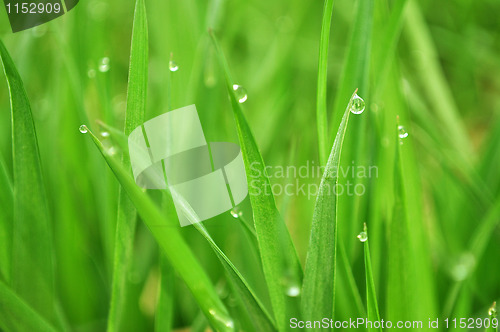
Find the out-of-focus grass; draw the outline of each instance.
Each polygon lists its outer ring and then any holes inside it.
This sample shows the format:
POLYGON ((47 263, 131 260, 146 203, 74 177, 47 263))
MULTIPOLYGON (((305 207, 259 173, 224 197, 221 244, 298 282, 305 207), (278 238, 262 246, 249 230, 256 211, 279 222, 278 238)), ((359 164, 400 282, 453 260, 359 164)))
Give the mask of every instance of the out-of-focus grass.
MULTIPOLYGON (((145 1, 149 36, 149 72, 145 119, 188 104, 196 104, 207 141, 232 141, 251 145, 253 158, 262 158, 267 166, 319 164, 331 147, 349 96, 356 87, 366 103, 366 111, 350 119, 340 159, 340 166, 377 166, 377 177, 361 178, 347 174, 338 183, 354 181, 367 189, 362 196, 339 195, 337 208, 338 244, 336 263, 335 320, 355 318, 366 313, 373 318, 376 303, 381 318, 421 320, 450 317, 486 318, 492 302, 499 299, 500 213, 500 83, 499 4, 494 0, 439 3, 439 11, 433 1, 334 1, 327 56, 319 67, 318 58, 325 2, 318 1, 145 1), (227 84, 241 84, 248 92, 248 99, 240 108, 228 101, 227 84), (217 36, 233 75, 228 80, 207 31, 211 27, 217 36), (356 238, 364 223, 368 224, 370 249, 369 258, 356 238), (409 137, 398 138, 398 125, 404 126, 409 137), (180 70, 169 72, 170 54, 180 70), (326 107, 316 102, 326 93, 326 107)), ((118 158, 123 147, 112 138, 118 135, 103 125, 124 128, 134 4, 117 1, 87 0, 61 18, 37 28, 15 34, 9 32, 5 12, 0 9, 0 36, 13 60, 10 70, 17 67, 31 105, 35 131, 19 135, 19 119, 12 124, 7 81, 0 79, 0 294, 0 329, 23 331, 32 327, 96 331, 106 330, 111 301, 119 183, 88 136, 79 133, 78 126, 88 123, 107 150, 114 147, 118 158), (49 300, 37 286, 42 279, 53 278, 55 288, 54 304, 40 305, 39 297, 49 300), (9 260, 29 255, 40 263, 54 256, 53 277, 48 264, 39 270, 27 267, 28 259, 9 260), (37 241, 25 243, 11 233, 21 231, 37 241), (27 317, 14 324, 3 317, 27 317), (27 221, 22 218, 21 210, 34 214, 27 221), (100 66, 103 58, 109 58, 109 68, 100 66), (30 200, 27 209, 19 206, 21 200, 30 200), (111 137, 99 137, 99 131, 109 131, 111 137), (23 164, 18 161, 31 156, 33 161, 23 164), (40 163, 36 162, 36 144, 39 148, 40 163), (44 203, 48 212, 37 212, 44 203), (23 254, 20 245, 31 249, 23 254)), ((234 320, 235 328, 258 332, 244 303, 263 307, 279 330, 286 330, 289 317, 300 304, 302 271, 294 262, 293 245, 303 267, 309 250, 334 248, 334 238, 323 248, 309 240, 316 196, 276 194, 274 198, 252 197, 256 229, 249 198, 241 207, 242 217, 236 220, 228 212, 203 223, 213 242, 207 241, 193 226, 176 230, 204 272, 211 299, 234 320), (267 198, 273 221, 282 217, 294 242, 292 246, 276 224, 270 226, 260 202, 267 198), (292 272, 273 265, 274 260, 292 267, 292 272)), ((150 217, 142 216, 136 225, 130 269, 126 278, 127 296, 121 309, 123 330, 138 331, 155 330, 168 330, 191 326, 200 330, 211 325, 209 308, 200 306, 200 294, 186 286, 171 253, 161 254, 157 242, 145 225, 150 217)), ((157 211, 170 220, 176 217, 162 211, 162 193, 151 191, 137 196, 155 203, 157 211)), ((270 176, 271 185, 294 183, 296 179, 270 176)), ((322 174, 298 179, 301 183, 319 185, 322 174)), ((14 101, 14 114, 20 114, 24 108, 14 101)))

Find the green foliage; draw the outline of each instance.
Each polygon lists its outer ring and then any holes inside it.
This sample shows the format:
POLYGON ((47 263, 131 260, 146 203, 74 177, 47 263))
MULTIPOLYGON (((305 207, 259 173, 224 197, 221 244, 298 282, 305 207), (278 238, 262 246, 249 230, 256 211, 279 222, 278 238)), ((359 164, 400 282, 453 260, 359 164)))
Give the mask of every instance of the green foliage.
MULTIPOLYGON (((67 15, 31 30, 13 34, 7 31, 5 12, 0 9, 0 54, 6 78, 0 85, 0 137, 0 331, 207 331, 290 331, 290 319, 306 320, 364 318, 371 320, 422 320, 425 329, 428 319, 485 318, 500 294, 498 257, 500 252, 500 179, 499 46, 498 0, 458 1, 436 4, 430 0, 278 1, 159 1, 137 0, 135 4, 114 0, 81 2, 67 15), (170 191, 141 190, 131 176, 126 135, 151 117, 195 103, 207 141, 238 142, 244 158, 249 194, 232 216, 229 211, 193 226, 180 228, 170 191), (355 89, 366 105, 363 114, 351 115, 349 97, 355 89), (366 223, 370 238, 362 244, 355 238, 366 223), (242 104, 235 83, 245 88, 249 98, 242 104), (93 130, 84 135, 77 130, 83 123, 93 130), (336 185, 343 187, 344 193, 328 191, 336 185), (355 188, 362 194, 347 194, 355 188)), ((182 208, 195 222, 198 218, 185 203, 182 208)))

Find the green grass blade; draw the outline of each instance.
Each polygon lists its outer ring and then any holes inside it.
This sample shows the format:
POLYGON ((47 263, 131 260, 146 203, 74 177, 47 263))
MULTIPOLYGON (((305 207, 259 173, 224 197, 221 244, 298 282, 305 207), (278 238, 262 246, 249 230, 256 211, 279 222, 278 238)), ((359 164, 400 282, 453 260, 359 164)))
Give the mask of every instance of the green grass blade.
POLYGON ((287 301, 285 294, 285 289, 281 282, 282 278, 288 273, 297 284, 301 284, 302 274, 300 263, 289 233, 276 207, 274 196, 270 194, 265 194, 264 188, 271 186, 266 174, 264 162, 250 128, 243 113, 241 106, 236 98, 233 88, 234 81, 231 76, 227 62, 220 46, 214 34, 210 31, 217 53, 220 62, 225 74, 226 82, 236 124, 249 184, 249 194, 253 211, 255 227, 257 235, 263 268, 269 293, 277 326, 280 331, 285 330, 288 322, 290 312, 295 312, 294 305, 287 301), (258 174, 253 174, 251 170, 258 174))
POLYGON ((0 40, 0 54, 9 88, 12 113, 12 136, 14 180, 14 218, 12 242, 12 258, 11 277, 12 287, 18 295, 49 320, 54 322, 56 317, 55 310, 53 247, 47 199, 43 180, 37 138, 30 105, 22 80, 14 64, 3 43, 0 40))
POLYGON ((350 113, 350 108, 355 92, 351 98, 345 111, 334 142, 319 189, 313 216, 312 226, 307 256, 303 286, 303 293, 301 306, 303 318, 307 320, 320 320, 324 317, 331 317, 334 311, 335 296, 334 292, 335 286, 337 235, 337 196, 334 189, 338 181, 337 171, 339 167, 342 147, 350 113))
POLYGON ((435 47, 417 2, 413 0, 409 0, 406 15, 406 19, 405 30, 407 38, 414 49, 411 53, 415 55, 414 61, 418 69, 417 72, 425 93, 434 109, 441 122, 441 129, 447 132, 450 141, 461 155, 464 160, 469 161, 474 156, 472 147, 464 125, 459 117, 460 114, 458 110, 440 64, 435 47))
POLYGON ((175 281, 175 275, 173 270, 164 254, 160 252, 160 286, 156 311, 155 314, 155 331, 160 332, 168 332, 172 330, 173 323, 174 305, 175 281))
MULTIPOLYGON (((407 0, 394 1, 391 12, 388 18, 382 18, 380 24, 383 28, 383 32, 381 38, 377 40, 377 34, 374 33, 374 46, 373 63, 374 78, 376 81, 374 95, 376 96, 380 94, 384 87, 390 67, 395 58, 395 51, 400 34, 404 17, 404 11, 406 7, 407 0)), ((374 5, 382 7, 386 3, 379 2, 374 5)))
POLYGON ((131 176, 118 161, 112 158, 105 150, 102 144, 92 132, 88 131, 97 147, 113 172, 126 193, 130 198, 142 219, 148 227, 168 259, 170 263, 184 281, 192 293, 202 311, 212 326, 218 331, 233 331, 233 322, 229 316, 227 310, 220 300, 209 278, 188 246, 182 237, 177 224, 171 219, 167 218, 143 191, 135 183, 131 176))
MULTIPOLYGON (((124 308, 126 304, 127 292, 127 282, 128 274, 132 260, 136 219, 136 211, 133 204, 125 193, 120 186, 114 255, 114 262, 111 303, 107 328, 109 332, 122 330, 124 308)), ((145 111, 148 73, 148 34, 146 12, 144 0, 137 0, 135 10, 132 35, 129 75, 127 97, 127 106, 124 133, 127 135, 143 123, 145 111)), ((126 169, 130 169, 130 160, 126 148, 123 152, 123 164, 126 169)))
MULTIPOLYGON (((245 279, 234 265, 215 242, 199 219, 195 212, 190 207, 188 203, 181 196, 177 196, 176 200, 186 213, 185 213, 192 224, 208 242, 211 247, 223 266, 225 270, 229 280, 240 296, 257 331, 276 331, 276 328, 270 316, 260 300, 245 279)), ((172 201, 170 205, 173 210, 174 207, 172 201)))
POLYGON ((317 102, 316 107, 317 125, 319 145, 319 156, 321 165, 325 165, 328 157, 328 131, 327 108, 327 84, 328 62, 328 54, 330 31, 333 7, 333 0, 325 0, 322 23, 319 51, 318 78, 317 85, 317 102))
POLYGON ((276 328, 270 316, 259 299, 241 274, 238 270, 210 236, 204 226, 200 223, 193 224, 208 242, 221 262, 230 280, 239 294, 257 331, 276 331, 276 328))
POLYGON ((3 243, 0 247, 0 276, 9 283, 11 271, 12 230, 12 225, 13 213, 12 208, 14 199, 12 183, 7 171, 3 158, 0 155, 0 189, 0 202, 3 207, 3 212, 0 216, 0 243, 3 243))
MULTIPOLYGON (((366 284, 367 306, 368 320, 373 322, 376 321, 380 321, 380 316, 379 311, 376 294, 375 286, 372 269, 370 252, 369 245, 369 237, 364 243, 364 258, 365 266, 366 284)), ((368 233, 366 223, 363 231, 368 238, 368 233)), ((377 329, 373 328, 368 330, 374 330, 383 331, 380 327, 377 329)))
POLYGON ((0 329, 4 329, 7 331, 23 331, 56 332, 57 330, 46 320, 28 304, 22 299, 0 279, 0 329))

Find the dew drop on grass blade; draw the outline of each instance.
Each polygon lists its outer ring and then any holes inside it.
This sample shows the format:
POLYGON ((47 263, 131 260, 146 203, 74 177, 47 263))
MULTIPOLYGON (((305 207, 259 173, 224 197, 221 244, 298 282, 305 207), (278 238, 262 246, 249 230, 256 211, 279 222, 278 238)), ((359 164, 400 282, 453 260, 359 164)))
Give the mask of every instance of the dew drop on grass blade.
POLYGON ((219 331, 233 331, 232 320, 227 310, 219 298, 210 280, 191 250, 184 240, 176 223, 171 219, 167 218, 142 189, 138 187, 132 177, 122 164, 109 155, 97 137, 89 130, 88 132, 99 151, 115 175, 118 181, 134 205, 141 218, 149 229, 172 266, 184 281, 213 328, 219 331))
POLYGON ((295 301, 286 295, 286 289, 280 280, 287 274, 300 285, 302 278, 302 269, 289 233, 283 220, 279 214, 272 193, 265 195, 265 188, 270 186, 269 179, 266 174, 264 162, 250 128, 243 113, 240 102, 233 88, 234 83, 225 57, 214 33, 210 29, 210 34, 214 43, 219 61, 224 71, 228 91, 237 128, 238 135, 246 170, 248 183, 256 179, 251 170, 258 169, 258 185, 249 185, 249 192, 264 273, 278 330, 282 331, 287 329, 289 317, 293 317, 299 312, 295 301))
POLYGON ((334 189, 338 181, 337 171, 340 161, 342 147, 352 105, 353 100, 356 96, 357 89, 349 101, 340 125, 320 184, 314 212, 306 263, 303 287, 303 293, 301 306, 303 318, 307 320, 320 320, 324 317, 331 317, 334 311, 334 293, 336 266, 337 230, 337 194, 334 189))
MULTIPOLYGON (((136 220, 136 211, 133 204, 121 186, 118 195, 119 199, 115 240, 111 303, 109 313, 107 331, 112 332, 123 329, 124 319, 123 315, 127 297, 127 281, 133 254, 133 249, 136 220)), ((144 0, 137 0, 135 7, 130 56, 130 61, 127 96, 127 105, 125 119, 125 135, 129 135, 134 129, 143 124, 145 111, 148 73, 148 31, 145 5, 144 0)), ((130 160, 128 154, 128 149, 124 149, 122 162, 126 170, 130 170, 130 160)))

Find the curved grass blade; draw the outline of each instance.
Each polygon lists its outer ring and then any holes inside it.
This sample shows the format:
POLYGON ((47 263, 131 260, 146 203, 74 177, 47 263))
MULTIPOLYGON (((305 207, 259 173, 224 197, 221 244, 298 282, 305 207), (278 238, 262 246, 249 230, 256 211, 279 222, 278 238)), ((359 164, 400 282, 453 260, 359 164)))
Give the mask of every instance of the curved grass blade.
POLYGON ((441 68, 435 47, 417 2, 413 0, 409 0, 407 5, 405 31, 409 42, 416 51, 410 53, 415 55, 414 61, 418 69, 417 72, 423 88, 438 117, 440 118, 442 127, 441 129, 447 132, 449 138, 449 142, 453 144, 454 148, 466 162, 470 162, 474 155, 472 146, 469 139, 464 125, 460 118, 459 112, 444 74, 441 68))
POLYGON ((236 124, 249 185, 249 194, 253 211, 255 228, 257 235, 263 268, 278 330, 282 331, 286 329, 289 317, 293 317, 297 312, 295 305, 285 297, 285 288, 282 281, 286 274, 297 284, 301 284, 302 276, 302 271, 297 254, 289 233, 278 211, 272 194, 265 194, 265 188, 270 186, 269 179, 266 174, 264 162, 252 133, 233 90, 233 82, 227 62, 213 31, 210 32, 220 62, 225 74, 226 83, 236 124))
POLYGON ((325 0, 322 23, 319 51, 318 78, 317 85, 317 102, 316 107, 317 125, 319 145, 319 156, 321 165, 325 165, 328 157, 328 131, 327 108, 327 84, 328 62, 328 52, 330 31, 333 7, 333 0, 325 0))
POLYGON ((11 271, 12 230, 13 213, 12 208, 14 199, 12 183, 7 171, 3 158, 0 155, 0 189, 0 202, 3 207, 0 216, 0 243, 2 244, 0 247, 0 276, 9 283, 11 271))
MULTIPOLYGON (((373 276, 369 246, 369 238, 364 242, 364 258, 365 266, 366 282, 367 302, 367 306, 368 320, 372 322, 380 321, 380 316, 379 311, 376 294, 375 285, 374 281, 373 276)), ((365 223, 364 228, 365 237, 366 236, 368 237, 368 233, 367 228, 365 223)), ((374 330, 382 331, 381 327, 377 328, 368 329, 371 331, 376 331, 374 330)))
POLYGON ((55 308, 53 248, 47 198, 44 185, 36 133, 29 102, 22 80, 14 64, 3 43, 0 40, 0 57, 2 61, 9 89, 12 113, 12 138, 14 181, 14 217, 12 241, 12 253, 11 284, 14 291, 36 310, 50 321, 54 322, 56 317, 55 308))
MULTIPOLYGON (((133 253, 134 238, 137 214, 133 204, 120 186, 119 196, 114 257, 114 262, 111 303, 108 320, 107 332, 123 330, 123 316, 127 295, 127 280, 133 253)), ((146 12, 144 0, 136 0, 132 36, 129 75, 127 97, 127 104, 124 135, 129 135, 131 131, 143 124, 145 111, 148 73, 148 34, 146 12)), ((130 161, 127 149, 124 149, 122 162, 126 169, 130 169, 130 161)))
POLYGON ((208 233, 204 226, 200 223, 195 223, 194 225, 197 229, 205 238, 208 242, 221 262, 230 280, 239 294, 257 331, 275 331, 277 330, 269 314, 265 309, 263 305, 244 278, 224 253, 217 245, 208 233))
POLYGON ((7 331, 28 331, 51 332, 56 332, 57 330, 37 312, 1 280, 0 281, 0 329, 4 329, 7 331))
POLYGON ((320 184, 313 216, 309 247, 307 254, 303 288, 303 293, 301 306, 303 318, 307 320, 320 320, 324 317, 331 317, 334 312, 336 261, 337 239, 337 195, 334 188, 338 182, 338 176, 337 172, 340 162, 341 152, 349 117, 352 100, 356 94, 356 90, 350 100, 341 122, 320 184))
POLYGON ((88 132, 91 136, 93 141, 137 210, 142 219, 153 235, 172 266, 183 280, 192 293, 200 308, 214 329, 218 331, 234 331, 233 322, 229 316, 227 310, 220 300, 209 278, 188 246, 181 235, 177 225, 171 219, 167 218, 151 200, 135 183, 128 171, 116 160, 107 153, 102 144, 90 130, 88 132))

